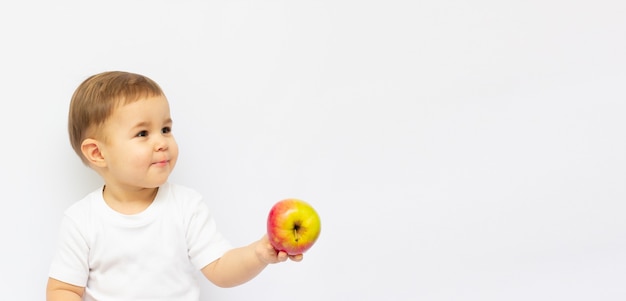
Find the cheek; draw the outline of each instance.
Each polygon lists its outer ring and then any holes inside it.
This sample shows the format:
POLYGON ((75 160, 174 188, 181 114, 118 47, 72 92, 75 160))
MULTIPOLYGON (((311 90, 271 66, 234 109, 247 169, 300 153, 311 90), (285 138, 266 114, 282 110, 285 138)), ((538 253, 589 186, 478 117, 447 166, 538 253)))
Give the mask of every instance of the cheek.
POLYGON ((170 161, 175 163, 178 157, 179 152, 178 147, 176 143, 172 143, 174 144, 170 145, 169 152, 170 150, 170 161))
POLYGON ((135 166, 144 165, 151 163, 152 159, 152 151, 150 148, 142 147, 132 147, 127 149, 126 148, 126 153, 123 159, 127 165, 131 166, 135 166))

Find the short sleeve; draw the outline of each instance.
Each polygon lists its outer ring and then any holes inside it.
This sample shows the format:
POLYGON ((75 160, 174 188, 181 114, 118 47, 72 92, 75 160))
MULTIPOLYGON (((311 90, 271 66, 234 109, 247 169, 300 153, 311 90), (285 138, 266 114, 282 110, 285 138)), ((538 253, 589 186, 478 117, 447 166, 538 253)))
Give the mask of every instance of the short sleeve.
POLYGON ((199 270, 222 256, 224 253, 232 248, 231 244, 219 233, 216 223, 210 212, 208 207, 204 202, 200 201, 197 205, 190 220, 187 231, 186 236, 190 260, 194 267, 199 270))
POLYGON ((66 215, 62 220, 59 233, 57 252, 52 262, 49 273, 49 277, 77 286, 85 287, 87 282, 89 272, 88 261, 89 248, 84 236, 81 232, 78 225, 66 215))

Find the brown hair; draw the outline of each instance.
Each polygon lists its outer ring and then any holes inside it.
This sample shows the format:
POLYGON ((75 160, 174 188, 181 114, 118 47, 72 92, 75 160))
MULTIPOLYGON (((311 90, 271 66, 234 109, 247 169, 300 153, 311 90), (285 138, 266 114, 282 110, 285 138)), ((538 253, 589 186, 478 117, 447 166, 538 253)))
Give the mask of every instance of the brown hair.
POLYGON ((149 78, 143 75, 119 71, 110 71, 93 75, 82 82, 75 91, 72 97, 70 105, 68 121, 68 126, 70 141, 74 150, 82 160, 84 164, 89 165, 81 150, 81 145, 84 140, 94 135, 98 134, 98 127, 102 125, 110 116, 115 108, 119 105, 131 103, 141 98, 163 95, 163 91, 158 84, 149 78))

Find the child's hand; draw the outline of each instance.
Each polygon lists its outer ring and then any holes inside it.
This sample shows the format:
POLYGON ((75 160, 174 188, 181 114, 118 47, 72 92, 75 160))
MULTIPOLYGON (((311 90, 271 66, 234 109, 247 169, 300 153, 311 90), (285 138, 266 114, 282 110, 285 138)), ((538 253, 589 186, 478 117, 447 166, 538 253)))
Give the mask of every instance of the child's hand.
POLYGON ((257 241, 255 250, 258 258, 263 262, 267 264, 272 264, 286 261, 289 257, 292 261, 298 262, 303 259, 303 254, 293 255, 289 255, 283 251, 278 251, 273 248, 266 234, 258 241, 257 241))

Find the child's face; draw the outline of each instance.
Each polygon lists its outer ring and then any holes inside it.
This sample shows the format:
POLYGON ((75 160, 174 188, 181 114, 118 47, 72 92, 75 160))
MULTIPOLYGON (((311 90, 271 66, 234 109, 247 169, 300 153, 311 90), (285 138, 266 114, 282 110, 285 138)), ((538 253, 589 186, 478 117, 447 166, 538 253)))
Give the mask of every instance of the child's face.
POLYGON ((139 100, 116 108, 113 113, 106 121, 102 132, 105 138, 101 144, 100 150, 106 163, 106 171, 104 175, 107 185, 118 185, 130 188, 155 188, 166 182, 175 165, 178 155, 178 147, 171 131, 172 123, 168 101, 164 96, 156 96, 139 100))

